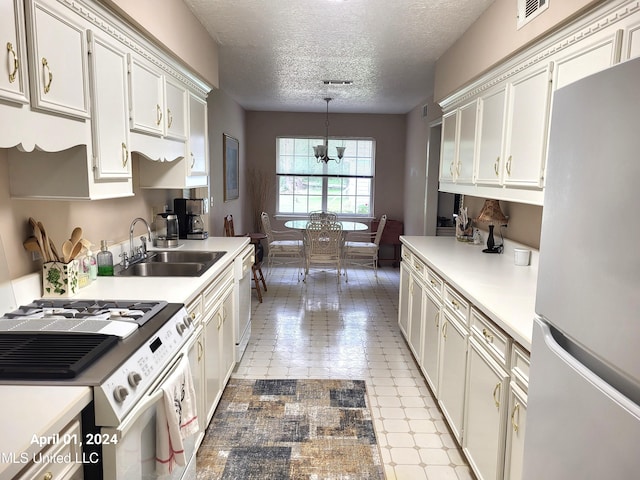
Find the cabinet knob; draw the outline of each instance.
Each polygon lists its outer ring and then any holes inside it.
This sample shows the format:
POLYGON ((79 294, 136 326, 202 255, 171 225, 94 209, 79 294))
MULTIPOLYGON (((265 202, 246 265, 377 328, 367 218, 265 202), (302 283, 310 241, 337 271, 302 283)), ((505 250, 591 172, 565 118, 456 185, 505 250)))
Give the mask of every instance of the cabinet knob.
POLYGON ((509 175, 510 177, 511 173, 512 155, 510 155, 506 164, 506 170, 508 175, 509 175))
POLYGON ((156 105, 157 109, 157 114, 156 125, 159 126, 161 122, 163 117, 163 113, 161 108, 159 104, 156 105))
POLYGON ((494 164, 494 171, 496 176, 499 176, 499 169, 500 157, 498 156, 495 163, 494 164))
POLYGON ((43 480, 52 480, 53 478, 53 474, 50 472, 46 472, 44 476, 43 475, 43 480))
POLYGON ((498 382, 495 387, 493 391, 493 397, 496 408, 499 409, 500 407, 500 402, 499 395, 500 397, 502 383, 498 382))
POLYGON ((519 419, 520 418, 516 419, 516 414, 519 418, 519 412, 520 404, 516 403, 513 409, 511 417, 511 422, 514 432, 518 433, 519 427, 518 423, 519 419))

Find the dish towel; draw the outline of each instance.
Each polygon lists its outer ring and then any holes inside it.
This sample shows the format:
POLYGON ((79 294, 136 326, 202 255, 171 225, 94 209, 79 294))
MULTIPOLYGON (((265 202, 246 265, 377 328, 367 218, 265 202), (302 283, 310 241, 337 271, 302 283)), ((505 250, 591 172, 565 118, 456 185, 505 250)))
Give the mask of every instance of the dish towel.
POLYGON ((176 369, 162 384, 163 396, 157 408, 156 429, 156 474, 161 475, 171 473, 176 465, 185 466, 185 454, 182 440, 199 431, 195 391, 188 358, 184 357, 179 363, 176 369))

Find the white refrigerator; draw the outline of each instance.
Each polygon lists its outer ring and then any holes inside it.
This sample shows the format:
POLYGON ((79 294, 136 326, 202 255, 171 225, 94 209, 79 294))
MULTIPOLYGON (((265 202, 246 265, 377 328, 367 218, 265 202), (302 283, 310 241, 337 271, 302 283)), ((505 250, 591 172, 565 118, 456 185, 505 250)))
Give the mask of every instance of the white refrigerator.
POLYGON ((540 250, 539 271, 527 411, 527 425, 524 448, 524 480, 623 479, 640 478, 640 58, 622 63, 558 90, 553 100, 540 250))

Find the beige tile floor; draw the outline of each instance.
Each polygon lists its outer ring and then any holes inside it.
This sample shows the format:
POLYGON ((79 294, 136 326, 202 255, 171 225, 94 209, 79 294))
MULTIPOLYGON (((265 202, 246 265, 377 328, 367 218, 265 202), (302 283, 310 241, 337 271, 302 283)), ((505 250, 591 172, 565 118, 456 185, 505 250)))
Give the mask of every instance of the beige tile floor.
POLYGON ((379 269, 377 283, 371 269, 349 269, 349 283, 337 282, 335 272, 316 270, 312 271, 305 282, 297 282, 295 268, 274 267, 267 277, 268 292, 264 292, 264 303, 258 303, 254 291, 252 303, 252 336, 246 351, 233 375, 239 378, 338 378, 366 380, 387 480, 458 480, 475 478, 453 438, 397 326, 399 269, 388 266, 379 269))

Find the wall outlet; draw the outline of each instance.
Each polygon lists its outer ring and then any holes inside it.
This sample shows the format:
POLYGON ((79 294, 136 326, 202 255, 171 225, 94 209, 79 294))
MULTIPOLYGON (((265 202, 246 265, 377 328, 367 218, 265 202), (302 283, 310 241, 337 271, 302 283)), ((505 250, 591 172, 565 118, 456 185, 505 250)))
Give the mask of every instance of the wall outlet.
POLYGON ((32 261, 38 261, 43 259, 40 253, 41 252, 36 251, 32 251, 32 261))

